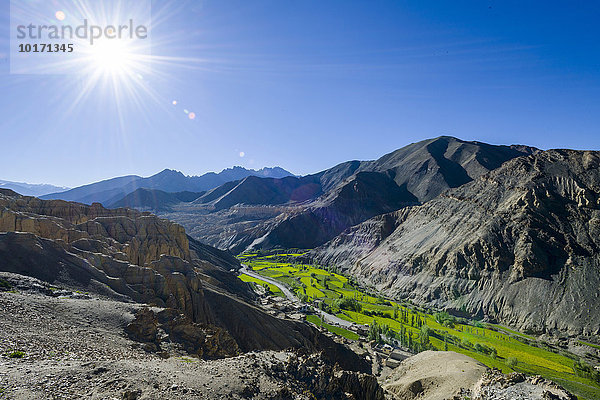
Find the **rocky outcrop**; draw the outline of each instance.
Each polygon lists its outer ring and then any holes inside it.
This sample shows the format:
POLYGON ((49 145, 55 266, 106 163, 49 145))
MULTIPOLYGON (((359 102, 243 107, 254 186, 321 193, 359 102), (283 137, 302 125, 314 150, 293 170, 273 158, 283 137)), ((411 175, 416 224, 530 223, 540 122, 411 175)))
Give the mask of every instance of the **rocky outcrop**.
POLYGON ((552 150, 516 159, 466 185, 449 191, 419 207, 414 207, 370 220, 346 232, 312 253, 312 259, 320 263, 342 266, 365 282, 372 284, 390 295, 495 320, 533 332, 565 332, 573 334, 600 334, 600 311, 588 305, 597 302, 600 295, 600 169, 600 152, 552 150))
POLYGON ((126 326, 126 331, 131 339, 144 343, 144 348, 151 352, 160 352, 165 343, 176 343, 188 353, 204 359, 214 359, 239 355, 241 351, 236 342, 226 330, 213 326, 194 323, 191 319, 175 309, 163 309, 156 313, 148 308, 143 308, 137 312, 134 320, 126 326), (164 335, 159 334, 164 331, 164 335))
POLYGON ((550 399, 557 400, 574 400, 578 398, 558 385, 539 376, 527 376, 521 373, 504 374, 498 370, 489 368, 474 359, 464 355, 452 352, 426 351, 406 359, 386 377, 382 386, 391 399, 398 400, 426 399, 433 400, 451 399, 456 400, 488 400, 511 399, 544 400, 550 399))
MULTIPOLYGON (((285 371, 286 375, 290 381, 305 386, 306 391, 313 394, 316 398, 346 399, 367 400, 384 400, 384 394, 383 390, 374 376, 362 373, 344 371, 326 361, 323 357, 318 354, 302 355, 304 354, 293 354, 287 361, 285 365, 285 371)), ((285 399, 285 393, 282 394, 285 399)))
POLYGON ((391 399, 398 400, 427 399, 435 400, 450 399, 460 399, 462 393, 470 394, 487 370, 486 366, 467 356, 453 352, 431 351, 425 351, 403 360, 401 364, 390 372, 383 381, 383 387, 391 399))
POLYGON ((459 397, 460 399, 485 400, 490 400, 504 398, 525 398, 533 400, 576 400, 579 398, 559 385, 540 376, 527 376, 521 373, 502 374, 499 370, 491 369, 484 373, 481 379, 471 393, 465 394, 459 397))
POLYGON ((181 226, 158 218, 150 214, 127 209, 109 210, 96 203, 90 206, 58 200, 44 201, 33 197, 13 196, 6 192, 0 192, 0 232, 28 232, 40 237, 55 240, 62 240, 67 246, 82 239, 93 240, 104 246, 105 252, 120 259, 125 259, 133 264, 144 266, 159 259, 161 255, 168 255, 190 261, 189 245, 185 230, 181 226))

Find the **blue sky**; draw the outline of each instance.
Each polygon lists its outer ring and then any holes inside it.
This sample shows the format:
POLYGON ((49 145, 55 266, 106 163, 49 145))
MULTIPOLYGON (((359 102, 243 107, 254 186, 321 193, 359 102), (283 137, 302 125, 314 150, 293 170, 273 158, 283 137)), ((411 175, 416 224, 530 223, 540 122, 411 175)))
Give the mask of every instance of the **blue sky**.
POLYGON ((600 149, 600 27, 600 6, 593 2, 461 1, 322 1, 261 0, 153 1, 152 55, 179 58, 178 62, 153 66, 153 72, 142 77, 154 96, 123 96, 116 101, 112 92, 100 84, 89 90, 84 101, 77 98, 86 86, 86 77, 53 75, 26 76, 9 74, 9 0, 0 0, 0 135, 3 151, 0 160, 0 179, 74 186, 120 175, 133 174, 147 176, 169 167, 193 175, 237 165, 255 168, 278 165, 298 174, 312 173, 351 159, 372 159, 417 140, 443 135, 500 144, 520 143, 546 148, 600 149), (190 120, 182 109, 196 112, 196 120, 190 120))

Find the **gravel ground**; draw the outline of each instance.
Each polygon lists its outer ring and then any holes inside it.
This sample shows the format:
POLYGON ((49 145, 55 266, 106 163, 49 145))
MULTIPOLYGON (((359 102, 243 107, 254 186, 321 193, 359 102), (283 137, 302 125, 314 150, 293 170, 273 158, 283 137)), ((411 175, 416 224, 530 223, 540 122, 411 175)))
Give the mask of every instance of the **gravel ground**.
MULTIPOLYGON (((48 296, 48 287, 38 287, 33 290, 0 291, 0 399, 7 399, 170 399, 273 398, 287 385, 282 367, 290 354, 284 352, 271 352, 251 353, 228 359, 209 361, 188 357, 175 346, 169 349, 170 357, 165 359, 153 353, 147 353, 135 342, 126 337, 124 328, 140 305, 62 290, 53 289, 48 296)), ((27 278, 20 286, 45 285, 27 278)))

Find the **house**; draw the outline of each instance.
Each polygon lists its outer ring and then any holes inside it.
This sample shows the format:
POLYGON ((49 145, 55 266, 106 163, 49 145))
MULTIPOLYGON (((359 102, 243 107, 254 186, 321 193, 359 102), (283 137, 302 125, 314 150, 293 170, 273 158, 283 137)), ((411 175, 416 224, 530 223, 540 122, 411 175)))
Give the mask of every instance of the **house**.
POLYGON ((390 354, 389 358, 398 361, 402 361, 407 358, 411 356, 412 356, 412 354, 401 350, 399 349, 394 349, 390 354))
POLYGON ((393 352, 393 347, 387 343, 383 345, 381 349, 383 353, 387 354, 391 354, 392 350, 393 352))
POLYGON ((293 310, 297 311, 295 312, 306 313, 304 314, 312 312, 311 311, 311 307, 309 305, 303 304, 294 303, 292 306, 293 310))
POLYGON ((366 337, 368 334, 369 329, 367 326, 354 324, 350 326, 349 329, 355 332, 361 336, 366 337))
POLYGON ((401 364, 401 362, 390 358, 388 358, 385 363, 385 366, 393 369, 397 367, 401 364))
POLYGON ((399 349, 394 349, 390 354, 388 358, 386 359, 385 366, 393 369, 394 368, 398 367, 401 363, 402 361, 411 356, 411 354, 407 352, 403 351, 399 349))

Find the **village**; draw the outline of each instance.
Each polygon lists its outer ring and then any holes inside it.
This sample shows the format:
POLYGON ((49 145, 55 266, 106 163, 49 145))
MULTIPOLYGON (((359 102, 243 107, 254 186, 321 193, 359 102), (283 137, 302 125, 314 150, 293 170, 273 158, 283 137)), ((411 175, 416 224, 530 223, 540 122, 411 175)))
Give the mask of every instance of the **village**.
MULTIPOLYGON (((397 367, 404 360, 414 354, 402 348, 396 340, 392 339, 388 343, 380 344, 368 339, 369 326, 355 323, 348 323, 343 326, 336 325, 334 320, 331 324, 355 333, 359 337, 355 340, 333 333, 322 324, 314 324, 323 334, 328 336, 337 342, 346 345, 373 364, 374 373, 384 373, 397 367)), ((319 307, 320 300, 316 300, 310 305, 284 297, 275 296, 260 286, 254 286, 259 295, 258 304, 268 313, 278 318, 289 319, 308 323, 307 316, 313 315, 322 318, 324 313, 319 307)))

